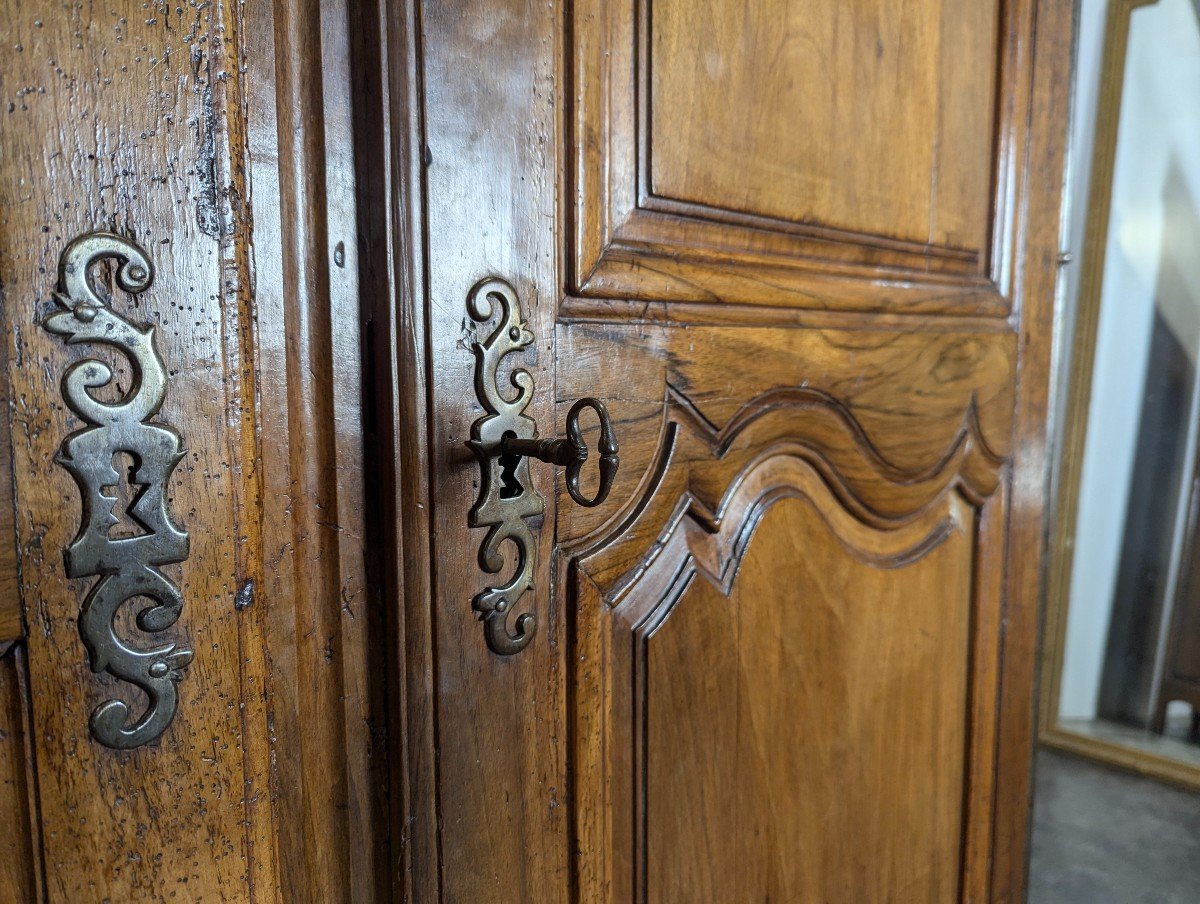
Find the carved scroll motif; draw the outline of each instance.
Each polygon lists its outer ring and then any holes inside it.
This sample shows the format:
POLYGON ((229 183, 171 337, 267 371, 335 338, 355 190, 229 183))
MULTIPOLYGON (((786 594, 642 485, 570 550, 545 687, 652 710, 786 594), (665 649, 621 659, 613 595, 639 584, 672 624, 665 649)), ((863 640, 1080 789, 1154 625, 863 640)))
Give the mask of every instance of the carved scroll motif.
POLYGON ((61 385, 67 406, 88 425, 66 438, 56 460, 76 479, 83 503, 80 532, 64 552, 67 575, 72 578, 99 577, 82 603, 78 626, 94 673, 104 671, 143 690, 149 702, 141 717, 130 726, 130 707, 122 700, 110 699, 93 710, 89 726, 95 739, 110 748, 131 749, 158 738, 172 722, 177 708, 176 684, 194 652, 171 643, 140 650, 118 636, 114 620, 124 603, 143 597, 151 602, 136 614, 137 627, 149 633, 161 632, 177 622, 183 603, 181 592, 159 567, 187 559, 189 536, 172 523, 166 504, 167 481, 184 454, 180 434, 165 425, 145 423, 161 409, 167 388, 166 370, 155 344, 154 326, 138 326, 116 313, 91 285, 90 268, 106 258, 117 259, 116 284, 131 295, 145 291, 153 282, 153 267, 142 249, 125 238, 111 233, 91 233, 73 240, 60 255, 58 303, 63 309, 47 316, 42 325, 70 345, 93 342, 110 346, 122 353, 132 366, 132 386, 123 398, 102 403, 91 392, 115 383, 113 369, 100 360, 86 359, 69 366, 61 385), (121 452, 134 460, 128 480, 143 487, 127 512, 144 535, 110 538, 110 529, 119 522, 113 511, 115 499, 104 491, 122 482, 113 460, 121 452))
POLYGON ((478 499, 469 516, 470 527, 491 527, 479 550, 479 566, 490 575, 502 572, 507 561, 501 547, 509 541, 518 557, 511 579, 505 584, 489 587, 474 597, 473 606, 483 620, 486 641, 493 653, 512 655, 525 648, 533 637, 537 621, 532 613, 523 613, 515 620, 516 633, 510 633, 506 622, 511 609, 533 582, 535 545, 527 519, 544 513, 544 498, 532 487, 527 456, 506 457, 500 454, 501 440, 507 435, 517 439, 534 439, 537 433, 534 421, 524 413, 533 396, 534 384, 530 372, 515 368, 509 377, 516 394, 510 401, 501 391, 497 371, 503 357, 530 346, 534 337, 526 327, 515 290, 503 279, 493 278, 475 285, 468 298, 468 310, 474 322, 485 323, 492 317, 494 304, 499 304, 499 322, 485 342, 471 342, 476 359, 475 384, 479 400, 489 413, 474 422, 469 444, 480 460, 483 478, 478 499))

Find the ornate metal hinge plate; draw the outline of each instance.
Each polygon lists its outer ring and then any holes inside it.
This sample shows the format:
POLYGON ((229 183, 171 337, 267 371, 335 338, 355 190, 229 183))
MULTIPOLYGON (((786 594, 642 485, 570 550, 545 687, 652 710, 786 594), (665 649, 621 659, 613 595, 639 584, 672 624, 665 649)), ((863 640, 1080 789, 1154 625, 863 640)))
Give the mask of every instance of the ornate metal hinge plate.
POLYGON ((526 648, 535 633, 536 619, 532 613, 521 614, 515 621, 516 633, 510 633, 506 622, 517 601, 533 584, 535 545, 527 519, 544 513, 544 499, 531 484, 527 456, 503 456, 500 443, 507 436, 530 441, 537 435, 535 422, 524 413, 533 396, 534 381, 527 369, 513 369, 510 380, 517 393, 510 401, 501 393, 497 373, 502 358, 531 345, 533 338, 524 321, 516 292, 504 279, 492 278, 475 285, 466 302, 471 318, 482 325, 492 318, 494 305, 499 304, 498 324, 485 342, 473 341, 471 347, 476 359, 475 384, 478 398, 489 413, 474 422, 469 445, 481 461, 482 481, 479 497, 469 516, 470 527, 491 527, 479 550, 479 566, 489 574, 499 574, 507 562, 501 547, 509 540, 518 558, 509 582, 487 588, 474 597, 473 606, 483 622, 486 641, 493 653, 510 656, 526 648))
POLYGON ((132 386, 122 398, 104 403, 89 392, 115 383, 113 369, 100 360, 84 359, 67 368, 61 386, 67 406, 88 425, 67 437, 56 461, 69 471, 81 490, 82 521, 78 535, 64 551, 66 574, 72 578, 99 577, 80 606, 79 629, 93 672, 105 671, 144 690, 150 702, 136 723, 129 725, 130 707, 123 700, 111 699, 94 709, 90 721, 91 734, 101 743, 115 749, 131 749, 158 738, 172 722, 177 708, 176 681, 194 653, 171 642, 140 650, 118 636, 114 620, 123 604, 138 597, 153 601, 138 612, 136 622, 141 630, 155 634, 169 628, 179 617, 183 603, 181 590, 159 568, 185 560, 189 550, 189 536, 172 523, 166 504, 167 482, 184 454, 180 435, 168 426, 146 422, 161 410, 167 387, 166 370, 155 343, 155 327, 136 325, 117 313, 97 293, 90 279, 91 267, 108 258, 117 260, 116 282, 126 293, 139 294, 153 283, 153 267, 143 250, 120 235, 98 232, 75 238, 60 255, 58 303, 63 309, 47 315, 42 325, 70 345, 89 342, 113 346, 131 362, 132 386), (143 486, 127 513, 145 533, 139 536, 110 538, 110 529, 119 522, 113 511, 115 499, 104 491, 122 482, 113 460, 118 453, 127 453, 133 460, 129 481, 143 486))

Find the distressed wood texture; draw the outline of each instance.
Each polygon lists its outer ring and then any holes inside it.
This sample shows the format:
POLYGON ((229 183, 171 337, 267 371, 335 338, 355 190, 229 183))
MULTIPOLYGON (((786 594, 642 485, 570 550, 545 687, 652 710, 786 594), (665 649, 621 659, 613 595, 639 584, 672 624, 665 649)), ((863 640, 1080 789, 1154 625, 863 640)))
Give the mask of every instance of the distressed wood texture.
POLYGON ((399 502, 395 582, 429 595, 406 594, 398 627, 406 657, 405 730, 395 757, 410 764, 396 822, 414 830, 400 881, 412 899, 480 902, 1019 901, 1023 895, 1050 369, 1072 20, 1069 2, 771 3, 576 0, 558 7, 526 1, 413 3, 377 19, 393 64, 385 74, 389 170, 415 205, 382 229, 390 238, 391 410, 427 410, 426 434, 391 443, 394 484, 427 488, 428 521, 399 502), (616 422, 622 463, 610 499, 593 510, 573 505, 555 469, 534 462, 530 480, 551 501, 540 527, 532 590, 514 609, 537 613, 538 631, 524 652, 503 658, 488 651, 470 601, 488 580, 477 561, 482 532, 466 529, 480 470, 465 442, 482 410, 475 397, 466 300, 472 285, 499 276, 515 286, 536 341, 518 358, 537 383, 530 412, 543 436, 562 435, 567 408, 584 395, 603 400, 616 422), (425 380, 412 383, 406 337, 424 329, 425 380))
POLYGON ((6 344, 0 344, 0 646, 23 635, 23 629, 18 582, 18 562, 16 554, 15 511, 13 494, 12 451, 10 428, 10 407, 7 380, 2 377, 6 372, 6 344))
POLYGON ((0 814, 0 847, 6 854, 0 861, 0 901, 29 902, 42 899, 44 876, 41 829, 37 816, 36 772, 34 759, 26 659, 21 644, 0 644, 0 814))
POLYGON ((0 167, 0 243, 20 558, 34 775, 28 773, 45 850, 45 897, 51 901, 373 901, 386 861, 384 761, 377 731, 384 722, 368 633, 377 614, 364 585, 359 325, 348 32, 342 5, 311 2, 114 3, 22 3, 0 10, 0 41, 5 49, 0 167), (145 247, 157 270, 154 286, 135 300, 98 277, 124 315, 154 325, 170 381, 160 420, 180 430, 187 453, 170 482, 170 510, 192 537, 189 559, 167 569, 184 592, 183 614, 169 633, 197 651, 181 682, 178 716, 159 742, 124 753, 102 748, 88 734, 88 714, 103 698, 127 692, 109 677, 92 674, 75 624, 89 582, 65 578, 62 551, 79 526, 79 498, 69 474, 53 461, 61 440, 80 424, 63 405, 58 382, 66 367, 91 349, 68 348, 39 326, 51 303, 59 254, 72 237, 101 228, 127 235, 145 247))

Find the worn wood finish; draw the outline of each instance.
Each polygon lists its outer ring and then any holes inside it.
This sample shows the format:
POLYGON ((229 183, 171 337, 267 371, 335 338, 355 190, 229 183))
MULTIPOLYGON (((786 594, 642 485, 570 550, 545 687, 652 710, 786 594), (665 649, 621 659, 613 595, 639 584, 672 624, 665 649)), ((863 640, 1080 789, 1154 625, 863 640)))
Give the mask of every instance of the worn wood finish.
POLYGON ((958 888, 962 841, 965 726, 961 711, 966 696, 969 606, 946 610, 944 599, 969 600, 972 518, 954 503, 909 531, 877 532, 857 529, 820 479, 792 461, 776 462, 769 477, 782 497, 763 516, 750 540, 729 592, 706 576, 693 576, 667 612, 648 614, 640 628, 640 694, 633 700, 648 724, 641 748, 646 762, 641 780, 647 830, 642 852, 649 900, 884 900, 901 887, 920 899, 952 901, 958 888), (803 677, 809 671, 829 676, 826 682, 803 677), (804 588, 802 592, 780 593, 782 587, 804 588))
POLYGON ((18 638, 24 634, 19 594, 15 528, 15 502, 13 496, 12 451, 10 428, 10 405, 7 382, 4 378, 6 371, 6 343, 0 343, 0 645, 18 638))
POLYGON ((1017 901, 1022 885, 1046 407, 1070 16, 1066 1, 1001 3, 817 4, 805 30, 768 28, 772 16, 720 2, 691 19, 675 1, 555 6, 525 0, 357 5, 254 1, 174 8, 24 6, 0 11, 0 36, 14 48, 0 188, 18 542, 28 684, 9 711, 30 713, 21 776, 43 839, 47 899, 552 902, 800 895, 1017 901), (39 329, 60 248, 76 234, 102 226, 136 237, 152 252, 159 276, 135 312, 156 323, 174 380, 162 418, 180 429, 190 453, 172 485, 172 506, 193 536, 192 556, 174 571, 188 599, 175 634, 196 646, 176 723, 158 745, 117 755, 88 741, 85 718, 99 694, 73 624, 85 583, 64 580, 60 552, 78 523, 75 489, 52 455, 72 425, 57 390, 71 353, 39 329), (549 502, 536 549, 534 642, 515 658, 490 654, 472 612, 480 534, 466 528, 479 468, 465 442, 477 416, 464 303, 471 286, 492 275, 513 283, 537 342, 522 356, 538 387, 530 413, 547 436, 580 395, 598 395, 617 419, 623 465, 611 498, 596 510, 574 508, 550 467, 534 466, 531 480, 549 502), (814 84, 811 46, 836 63, 814 84))
POLYGON ((25 621, 33 771, 26 774, 44 839, 47 900, 370 901, 386 886, 387 852, 383 679, 379 600, 365 593, 358 267, 348 28, 343 5, 290 2, 77 5, 34 3, 0 10, 6 110, 0 175, 0 250, 12 415, 17 524, 25 621), (154 322, 171 381, 161 419, 180 430, 188 453, 172 481, 170 507, 192 536, 190 558, 171 572, 185 592, 184 611, 171 636, 190 641, 197 655, 181 683, 178 717, 159 743, 120 754, 100 747, 87 735, 88 712, 116 686, 90 672, 74 621, 89 582, 65 580, 61 552, 78 527, 78 497, 69 475, 53 461, 58 444, 78 424, 63 406, 57 381, 78 354, 41 329, 62 248, 73 236, 95 229, 113 229, 143 243, 158 269, 154 286, 135 302, 118 291, 113 302, 136 319, 154 322))
POLYGON ((1028 155, 1023 162, 1024 185, 1017 193, 1023 200, 1022 226, 1013 246, 1014 278, 1019 291, 1019 333, 1014 440, 1015 469, 1004 564, 1005 611, 998 709, 999 713, 995 787, 1002 789, 995 801, 992 898, 998 901, 1022 901, 1025 892, 1031 798, 1032 753, 1036 737, 1036 668, 1044 575, 1047 500, 1049 496, 1049 448, 1055 414, 1048 389, 1054 369, 1053 352, 1058 310, 1059 274, 1064 262, 1060 249, 1066 156, 1065 126, 1068 116, 1074 40, 1074 6, 1064 2, 1037 4, 1036 40, 1014 50, 1012 66, 1031 71, 1028 86, 1031 101, 1028 155))
MULTIPOLYGON (((622 901, 850 897, 856 900, 1018 901, 1023 891, 1050 372, 1071 32, 1069 3, 816 4, 806 30, 765 27, 780 17, 742 4, 597 3, 581 0, 558 10, 519 0, 476 4, 407 4, 379 25, 405 87, 387 101, 392 176, 416 188, 425 256, 413 255, 412 219, 391 223, 393 321, 427 329, 424 384, 401 383, 412 366, 396 346, 394 410, 427 407, 429 530, 401 501, 399 587, 429 587, 430 599, 406 596, 403 640, 409 672, 401 759, 437 755, 420 781, 410 767, 400 819, 416 829, 436 809, 436 846, 420 836, 408 849, 404 888, 448 901, 622 901), (604 400, 617 424, 623 464, 607 503, 585 511, 567 500, 561 477, 535 462, 531 480, 552 502, 539 536, 534 589, 517 608, 537 612, 539 629, 527 650, 509 658, 489 653, 469 602, 486 581, 476 562, 482 532, 465 529, 480 473, 465 443, 477 416, 465 299, 473 284, 494 275, 515 286, 536 341, 519 361, 537 380, 531 413, 544 436, 561 433, 567 408, 584 394, 604 400), (866 117, 896 91, 889 66, 923 71, 937 100, 866 117), (934 73, 970 56, 970 72, 949 84, 934 73), (833 138, 863 114, 852 148, 833 138), (806 81, 812 58, 840 61, 806 81), (890 41, 904 14, 923 24, 890 41), (821 176, 828 159, 852 173, 821 176), (426 563, 409 552, 429 543, 426 563)), ((396 485, 414 479, 424 442, 409 438, 394 450, 396 485)))
POLYGON ((851 888, 855 900, 883 900, 898 886, 930 900, 986 896, 988 834, 997 670, 1003 502, 989 502, 1001 483, 1001 461, 983 440, 971 408, 957 421, 948 446, 911 471, 885 462, 850 413, 819 392, 778 390, 738 411, 718 429, 674 389, 653 475, 627 507, 573 548, 580 587, 572 643, 576 727, 574 794, 582 900, 677 900, 724 888, 713 900, 745 896, 803 900, 828 898, 835 888, 851 888), (632 558, 632 548, 657 535, 650 557, 632 558), (792 498, 807 505, 775 515, 792 498))
POLYGON ((0 644, 0 815, 0 847, 6 854, 0 861, 0 900, 18 902, 42 900, 44 887, 41 828, 38 817, 38 805, 26 658, 20 644, 0 644))
POLYGON ((996 69, 975 63, 994 55, 999 27, 999 2, 928 2, 907 7, 881 2, 821 5, 748 6, 719 0, 700 13, 683 0, 656 0, 642 5, 649 37, 642 70, 649 110, 645 141, 648 192, 655 197, 788 222, 814 223, 855 234, 923 247, 935 257, 956 250, 978 253, 987 248, 996 69), (754 97, 753 104, 728 104, 720 98, 754 97))

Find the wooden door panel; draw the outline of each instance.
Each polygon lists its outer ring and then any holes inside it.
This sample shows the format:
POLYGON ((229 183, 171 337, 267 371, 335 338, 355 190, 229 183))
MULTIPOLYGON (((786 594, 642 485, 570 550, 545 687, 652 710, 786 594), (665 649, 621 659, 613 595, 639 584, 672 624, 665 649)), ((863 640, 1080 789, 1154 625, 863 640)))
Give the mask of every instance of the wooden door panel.
POLYGON ((406 281, 388 323, 428 325, 421 372, 396 388, 411 409, 427 412, 428 459, 419 447, 397 471, 414 488, 404 543, 429 544, 429 567, 406 579, 404 644, 417 666, 406 701, 419 729, 406 746, 413 786, 414 885, 445 901, 1018 900, 1020 891, 1041 486, 1058 206, 1070 4, 950 0, 686 4, 680 0, 583 0, 551 7, 523 0, 411 5, 401 48, 420 86, 393 106, 405 125, 401 170, 420 205, 397 248, 406 281), (483 532, 467 527, 481 475, 467 440, 485 410, 474 398, 472 344, 485 334, 464 317, 471 288, 492 277, 514 286, 532 342, 504 366, 525 368, 535 385, 527 412, 542 437, 563 436, 566 411, 585 395, 606 403, 616 425, 622 463, 608 501, 580 509, 552 467, 531 465, 529 483, 548 499, 544 519, 530 515, 532 586, 506 613, 535 613, 537 629, 522 652, 500 657, 486 646, 470 602, 492 579, 478 565, 483 532))
MULTIPOLYGON (((789 393, 808 394, 810 418, 832 420, 842 410, 856 429, 838 434, 843 479, 856 480, 856 458, 848 453, 861 433, 881 458, 913 474, 930 470, 957 444, 972 420, 996 457, 1008 457, 1014 400, 1015 338, 1000 322, 987 331, 969 332, 947 329, 861 331, 751 328, 626 326, 613 321, 560 324, 557 340, 562 365, 557 375, 559 432, 567 409, 579 396, 592 395, 606 400, 619 431, 622 463, 608 504, 589 510, 572 504, 559 484, 559 541, 573 545, 600 530, 620 501, 647 496, 671 421, 670 394, 684 397, 701 420, 719 426, 785 399, 789 393), (831 404, 815 404, 824 396, 831 404)), ((886 513, 911 510, 913 486, 900 482, 873 503, 886 513)))
POLYGON ((949 0, 903 5, 882 2, 754 4, 716 1, 699 8, 682 0, 583 1, 570 7, 573 104, 568 132, 573 230, 567 311, 592 312, 622 301, 688 302, 1000 314, 1010 307, 1006 249, 1013 225, 1012 184, 1029 97, 1016 79, 1015 56, 1032 21, 1024 4, 949 0))
MULTIPOLYGON (((1003 554, 1004 461, 983 438, 972 399, 940 424, 929 412, 946 407, 915 402, 938 397, 938 378, 927 375, 890 446, 907 446, 904 467, 886 458, 848 407, 818 388, 775 387, 714 419, 671 385, 661 422, 624 421, 636 461, 653 446, 647 466, 629 482, 637 489, 564 549, 565 585, 573 589, 567 660, 572 663, 573 795, 581 900, 882 900, 899 887, 907 900, 945 901, 985 891, 990 792, 1000 610, 998 566, 1003 554), (893 441, 911 435, 926 438, 923 461, 913 444, 893 441)), ((986 369, 956 373, 969 383, 986 369)), ((905 416, 900 397, 889 418, 905 416)), ((1008 418, 998 406, 990 413, 1004 425, 1008 418)))
POLYGON ((987 239, 999 2, 995 0, 953 0, 906 4, 875 0, 838 4, 806 2, 771 5, 719 0, 699 8, 685 0, 645 0, 649 53, 638 75, 648 83, 649 194, 659 198, 787 222, 806 223, 923 246, 981 252, 987 239))
POLYGON ((972 516, 958 500, 907 531, 856 530, 815 472, 788 460, 771 461, 777 496, 745 542, 744 558, 726 563, 726 582, 693 575, 675 599, 669 593, 640 619, 632 640, 641 647, 636 697, 646 726, 641 745, 645 876, 647 901, 826 900, 886 900, 890 888, 907 888, 915 899, 944 902, 954 899, 958 880, 963 788, 972 516))

